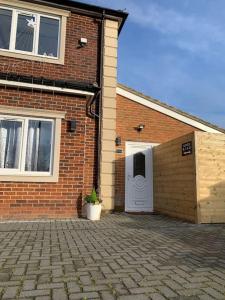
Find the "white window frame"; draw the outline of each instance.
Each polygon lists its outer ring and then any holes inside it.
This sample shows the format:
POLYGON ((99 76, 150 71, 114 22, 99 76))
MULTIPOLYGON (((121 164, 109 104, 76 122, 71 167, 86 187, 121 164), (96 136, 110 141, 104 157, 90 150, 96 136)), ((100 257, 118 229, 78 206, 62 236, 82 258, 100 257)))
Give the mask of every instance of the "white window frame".
POLYGON ((19 167, 16 169, 4 168, 0 168, 0 175, 16 175, 37 176, 51 176, 53 172, 53 161, 54 145, 55 125, 55 121, 52 119, 48 119, 31 117, 11 116, 0 115, 0 120, 8 120, 19 121, 22 123, 21 136, 20 148, 19 159, 19 167), (27 171, 25 170, 27 146, 28 132, 29 121, 44 121, 51 122, 52 126, 51 139, 51 145, 50 164, 50 168, 49 172, 27 171))
MULTIPOLYGON (((55 126, 52 126, 53 133, 52 138, 52 144, 51 167, 50 172, 32 172, 28 171, 22 172, 15 171, 15 169, 10 169, 14 172, 1 172, 1 170, 7 170, 5 169, 0 169, 0 182, 37 182, 42 183, 53 182, 55 183, 59 181, 59 169, 60 155, 61 133, 61 124, 67 113, 63 111, 53 111, 49 110, 37 109, 9 106, 0 105, 0 116, 3 116, 5 118, 16 120, 16 119, 21 120, 26 119, 43 120, 51 120, 55 126)), ((26 151, 26 147, 25 143, 22 143, 23 150, 20 151, 26 151)), ((23 135, 23 129, 21 133, 23 135)))
POLYGON ((0 9, 3 9, 12 11, 12 16, 11 29, 10 38, 9 49, 6 49, 0 48, 1 51, 11 52, 16 53, 35 56, 46 58, 49 58, 54 60, 58 60, 61 54, 60 52, 60 48, 61 32, 62 21, 60 16, 53 16, 48 14, 40 13, 33 11, 26 10, 4 6, 0 6, 0 9), (58 42, 57 52, 57 56, 55 58, 54 56, 42 55, 38 54, 39 42, 40 21, 41 17, 44 17, 57 20, 59 21, 58 42), (16 38, 18 22, 18 16, 21 15, 25 15, 23 14, 30 16, 35 16, 36 21, 37 25, 36 24, 36 29, 34 29, 33 47, 33 52, 18 50, 16 48, 16 38))
POLYGON ((32 54, 28 52, 10 51, 6 49, 0 49, 0 56, 12 57, 18 59, 22 59, 47 63, 63 65, 65 64, 66 39, 67 27, 67 20, 71 15, 71 11, 59 8, 33 3, 34 1, 26 2, 19 0, 0 0, 0 6, 4 9, 16 9, 21 11, 32 12, 32 14, 37 14, 45 16, 57 17, 61 19, 59 33, 59 42, 58 59, 50 56, 44 56, 32 54))

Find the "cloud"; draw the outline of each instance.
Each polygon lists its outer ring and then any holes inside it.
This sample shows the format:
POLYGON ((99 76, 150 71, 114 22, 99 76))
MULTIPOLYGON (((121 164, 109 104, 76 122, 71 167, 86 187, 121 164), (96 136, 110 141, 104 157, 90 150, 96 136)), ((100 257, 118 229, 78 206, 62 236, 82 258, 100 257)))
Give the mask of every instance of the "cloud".
POLYGON ((184 9, 185 10, 176 9, 176 5, 170 7, 157 3, 163 3, 163 2, 152 0, 153 1, 143 0, 138 1, 134 0, 96 0, 88 2, 104 6, 105 5, 117 9, 122 9, 126 8, 130 15, 129 16, 130 21, 142 27, 152 30, 154 30, 161 34, 161 38, 165 38, 166 42, 183 50, 196 54, 204 55, 210 52, 216 54, 222 50, 220 46, 225 47, 225 32, 223 26, 212 22, 214 21, 207 16, 197 13, 199 14, 190 13, 190 10, 184 9))
POLYGON ((225 127, 224 113, 225 109, 225 77, 224 73, 225 63, 225 27, 224 23, 225 9, 224 0, 217 0, 216 6, 211 0, 173 0, 169 1, 161 0, 85 0, 83 1, 116 9, 126 9, 129 13, 127 25, 124 29, 121 41, 119 60, 119 78, 125 84, 186 111, 210 121, 225 127))
POLYGON ((136 4, 131 1, 129 5, 130 17, 132 21, 143 27, 156 30, 162 35, 160 36, 164 38, 171 44, 173 44, 183 50, 186 50, 193 53, 206 54, 210 51, 212 55, 212 51, 216 54, 220 48, 225 46, 225 37, 224 28, 219 26, 218 24, 214 24, 209 18, 205 18, 201 15, 187 14, 187 11, 183 12, 170 8, 166 8, 153 2, 149 3, 145 6, 136 4))

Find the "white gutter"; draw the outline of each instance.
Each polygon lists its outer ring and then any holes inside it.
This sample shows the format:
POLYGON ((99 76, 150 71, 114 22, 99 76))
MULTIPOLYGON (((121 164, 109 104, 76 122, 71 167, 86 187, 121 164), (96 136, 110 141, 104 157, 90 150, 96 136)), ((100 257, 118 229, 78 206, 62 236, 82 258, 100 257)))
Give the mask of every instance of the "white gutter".
POLYGON ((4 80, 0 80, 0 85, 12 87, 18 87, 38 90, 47 91, 57 92, 67 94, 82 95, 89 96, 93 96, 94 94, 95 93, 81 90, 64 88, 54 86, 50 86, 37 84, 27 83, 15 81, 4 80))

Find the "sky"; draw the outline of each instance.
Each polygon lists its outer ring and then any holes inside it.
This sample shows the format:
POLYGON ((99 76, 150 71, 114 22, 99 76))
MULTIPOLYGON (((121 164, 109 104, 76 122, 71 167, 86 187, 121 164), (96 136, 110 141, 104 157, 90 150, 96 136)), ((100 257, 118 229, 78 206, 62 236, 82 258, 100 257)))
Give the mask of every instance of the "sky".
POLYGON ((119 43, 118 81, 143 93, 201 118, 205 120, 225 128, 225 0, 122 0, 79 0, 84 2, 111 8, 125 10, 130 14, 120 36, 119 43))

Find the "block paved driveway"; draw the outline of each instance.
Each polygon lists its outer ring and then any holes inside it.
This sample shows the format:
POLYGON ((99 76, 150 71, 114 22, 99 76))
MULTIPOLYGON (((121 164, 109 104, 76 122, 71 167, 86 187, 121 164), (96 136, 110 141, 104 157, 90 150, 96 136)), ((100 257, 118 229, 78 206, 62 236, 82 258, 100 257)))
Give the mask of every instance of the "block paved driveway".
POLYGON ((194 225, 161 216, 133 216, 122 214, 115 214, 103 218, 100 222, 94 223, 84 220, 33 222, 0 223, 0 299, 28 299, 43 300, 52 299, 56 300, 73 299, 134 299, 138 300, 145 299, 225 299, 225 225, 194 225))

